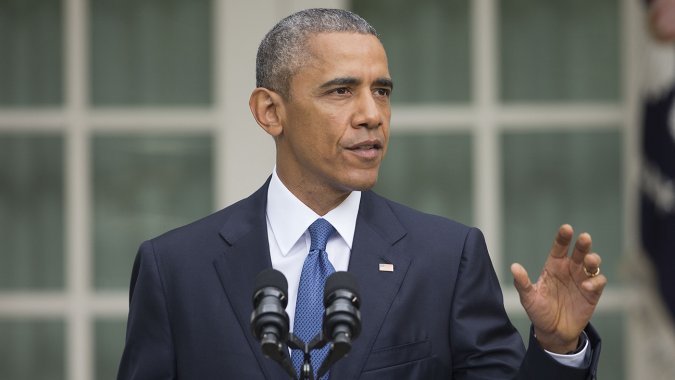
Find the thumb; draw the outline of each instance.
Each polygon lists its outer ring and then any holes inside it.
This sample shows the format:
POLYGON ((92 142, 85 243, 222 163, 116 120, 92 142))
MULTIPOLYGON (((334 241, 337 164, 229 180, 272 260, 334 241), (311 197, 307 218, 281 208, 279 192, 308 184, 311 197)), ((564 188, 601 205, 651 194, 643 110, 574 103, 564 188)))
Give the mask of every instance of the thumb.
POLYGON ((521 298, 526 297, 533 289, 533 287, 526 270, 521 264, 517 263, 513 263, 510 268, 514 279, 514 285, 519 294, 521 298))

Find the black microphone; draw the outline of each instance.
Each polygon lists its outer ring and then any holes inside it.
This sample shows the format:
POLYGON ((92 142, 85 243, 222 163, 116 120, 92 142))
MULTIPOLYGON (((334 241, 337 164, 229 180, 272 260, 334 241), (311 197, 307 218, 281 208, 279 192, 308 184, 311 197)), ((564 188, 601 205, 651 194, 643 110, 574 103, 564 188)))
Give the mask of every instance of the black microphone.
POLYGON ((284 275, 278 271, 271 268, 262 271, 256 277, 253 299, 254 310, 251 315, 251 330, 256 339, 260 341, 262 352, 267 356, 278 362, 295 379, 296 374, 285 345, 289 334, 289 318, 286 312, 288 283, 284 275))
POLYGON ((331 344, 330 352, 322 364, 317 374, 317 378, 326 373, 331 365, 351 351, 352 341, 358 337, 361 331, 360 298, 356 281, 353 275, 347 272, 335 272, 326 281, 324 292, 324 301, 325 311, 323 321, 323 335, 331 344))

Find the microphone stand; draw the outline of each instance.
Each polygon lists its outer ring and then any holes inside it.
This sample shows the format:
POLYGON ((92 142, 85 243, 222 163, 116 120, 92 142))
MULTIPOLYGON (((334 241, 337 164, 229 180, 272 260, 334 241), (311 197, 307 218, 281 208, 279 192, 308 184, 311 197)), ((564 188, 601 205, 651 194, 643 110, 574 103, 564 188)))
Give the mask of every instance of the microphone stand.
MULTIPOLYGON (((311 361, 311 351, 315 349, 320 349, 329 343, 331 344, 328 356, 323 361, 317 373, 317 378, 321 378, 335 362, 346 355, 351 350, 351 343, 345 342, 341 339, 337 339, 332 342, 327 339, 322 332, 314 337, 309 343, 306 343, 293 334, 289 334, 287 345, 289 348, 302 350, 304 357, 303 364, 301 368, 299 380, 314 380, 314 373, 311 361)), ((298 379, 294 369, 292 372, 287 371, 294 379, 298 379)))
MULTIPOLYGON (((278 341, 277 337, 272 334, 264 334, 261 340, 261 348, 264 355, 277 362, 293 379, 297 378, 294 367, 290 359, 288 351, 284 345, 278 341)), ((294 336, 288 338, 293 338, 298 339, 294 336)))
POLYGON ((303 364, 300 370, 300 377, 295 373, 295 369, 293 369, 293 379, 308 380, 314 380, 313 369, 311 363, 311 356, 310 352, 311 350, 310 346, 300 339, 294 334, 290 333, 288 340, 288 346, 292 349, 297 349, 302 351, 304 357, 303 364))
POLYGON ((293 333, 288 334, 286 345, 284 345, 283 338, 281 338, 279 332, 273 329, 263 329, 260 339, 260 343, 261 349, 264 355, 277 362, 289 375, 292 379, 299 380, 315 380, 313 368, 311 362, 311 351, 315 349, 320 349, 330 342, 330 349, 328 355, 321 364, 316 376, 320 378, 326 373, 333 364, 348 353, 351 348, 350 334, 349 330, 338 327, 332 340, 325 336, 323 330, 318 334, 307 344, 293 333), (302 350, 304 358, 303 364, 300 370, 299 378, 291 359, 287 347, 293 349, 302 350))

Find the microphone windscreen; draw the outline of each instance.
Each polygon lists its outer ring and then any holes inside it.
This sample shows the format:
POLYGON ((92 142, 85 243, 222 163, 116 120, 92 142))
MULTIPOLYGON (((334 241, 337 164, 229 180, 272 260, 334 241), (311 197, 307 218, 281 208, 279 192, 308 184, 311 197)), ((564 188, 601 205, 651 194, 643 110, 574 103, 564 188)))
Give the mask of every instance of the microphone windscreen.
POLYGON ((266 287, 274 287, 282 291, 285 296, 288 291, 288 285, 287 280, 283 274, 279 271, 271 268, 262 271, 256 276, 255 287, 255 292, 256 292, 266 287))
POLYGON ((358 286, 355 277, 351 273, 344 271, 337 271, 328 277, 325 284, 324 293, 324 299, 326 299, 330 294, 339 289, 345 289, 350 291, 359 297, 358 286))

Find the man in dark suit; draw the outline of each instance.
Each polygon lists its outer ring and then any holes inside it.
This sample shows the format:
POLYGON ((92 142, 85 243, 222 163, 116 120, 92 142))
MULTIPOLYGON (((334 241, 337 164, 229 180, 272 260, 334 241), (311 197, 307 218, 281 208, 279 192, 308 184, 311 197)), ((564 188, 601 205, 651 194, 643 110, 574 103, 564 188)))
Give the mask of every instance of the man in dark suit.
POLYGON ((263 355, 249 327, 255 275, 270 266, 282 271, 289 280, 288 311, 293 332, 307 328, 306 300, 324 292, 322 288, 304 286, 311 256, 330 270, 347 270, 355 276, 361 290, 362 331, 349 355, 330 369, 331 379, 594 379, 600 348, 600 339, 588 323, 607 280, 599 272, 600 256, 590 252, 591 236, 581 233, 568 257, 573 231, 567 224, 559 229, 540 279, 533 285, 521 265, 512 265, 516 288, 533 325, 528 351, 504 311, 501 291, 480 231, 437 216, 424 214, 378 196, 369 190, 375 184, 389 135, 391 79, 384 50, 373 28, 357 15, 341 10, 313 9, 294 14, 281 21, 267 35, 259 48, 256 68, 257 84, 249 103, 256 122, 274 138, 277 150, 276 167, 267 182, 253 195, 210 216, 146 242, 140 248, 132 274, 127 341, 117 379, 288 379, 281 367, 263 355), (320 220, 329 229, 322 247, 316 249, 315 220, 320 220))

